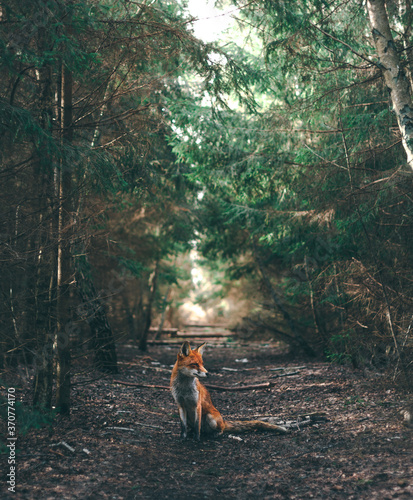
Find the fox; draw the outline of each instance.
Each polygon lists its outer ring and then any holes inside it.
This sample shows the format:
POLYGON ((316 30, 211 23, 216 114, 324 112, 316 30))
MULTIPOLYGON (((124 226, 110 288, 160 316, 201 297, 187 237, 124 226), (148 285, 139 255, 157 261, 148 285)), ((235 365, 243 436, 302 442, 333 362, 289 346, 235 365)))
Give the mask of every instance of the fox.
POLYGON ((224 433, 239 433, 256 430, 269 431, 280 433, 288 433, 287 428, 258 420, 236 421, 224 420, 222 416, 212 403, 210 394, 206 387, 200 382, 199 378, 206 377, 208 373, 204 366, 202 355, 205 348, 206 342, 192 350, 188 341, 184 341, 178 353, 177 360, 172 370, 170 385, 172 395, 178 407, 180 420, 181 438, 186 440, 189 428, 193 430, 195 439, 199 442, 201 434, 218 436, 224 433))

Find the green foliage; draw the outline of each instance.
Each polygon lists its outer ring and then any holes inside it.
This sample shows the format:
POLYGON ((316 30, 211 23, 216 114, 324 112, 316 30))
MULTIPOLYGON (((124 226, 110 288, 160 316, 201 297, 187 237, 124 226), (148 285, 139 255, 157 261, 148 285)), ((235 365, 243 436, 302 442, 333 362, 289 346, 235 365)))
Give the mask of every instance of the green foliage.
MULTIPOLYGON (((194 302, 223 313, 222 302, 233 294, 247 306, 245 325, 270 332, 297 348, 306 344, 331 360, 386 364, 383 355, 397 338, 404 346, 403 357, 408 355, 412 288, 411 263, 412 178, 404 169, 405 158, 397 126, 374 52, 364 3, 314 1, 233 3, 239 6, 240 36, 207 44, 194 38, 184 2, 161 0, 141 4, 120 0, 61 2, 5 1, 0 26, 1 93, 0 98, 1 167, 4 246, 4 303, 1 316, 4 326, 3 344, 9 349, 20 343, 15 333, 13 307, 22 331, 38 313, 39 296, 47 297, 53 307, 56 250, 60 242, 58 176, 70 171, 73 248, 80 246, 94 259, 95 273, 103 290, 109 272, 117 272, 125 282, 114 311, 128 310, 130 321, 149 325, 152 311, 163 314, 170 290, 178 303, 192 286, 194 302), (63 128, 62 69, 71 73, 73 95, 71 138, 63 128), (190 253, 195 248, 210 264, 203 263, 211 288, 196 286, 191 282, 190 253), (44 258, 44 283, 40 282, 35 260, 44 258)), ((404 66, 409 69, 409 29, 395 38, 404 66)), ((389 6, 389 19, 395 27, 408 21, 389 6)), ((48 330, 53 324, 53 315, 46 313, 48 330)), ((396 367, 405 366, 400 355, 396 367)))
MULTIPOLYGON (((261 38, 264 57, 252 56, 243 48, 234 52, 251 66, 250 83, 256 103, 262 103, 259 111, 239 106, 222 109, 218 115, 209 107, 199 104, 199 93, 187 87, 181 90, 181 100, 168 102, 173 124, 169 141, 180 162, 187 164, 186 175, 204 195, 196 207, 204 230, 198 249, 209 259, 222 258, 238 277, 256 279, 259 262, 291 314, 298 317, 307 339, 333 361, 369 362, 392 341, 384 312, 389 307, 401 336, 408 319, 411 271, 407 263, 411 258, 410 225, 413 205, 408 192, 412 175, 403 173, 404 153, 397 135, 397 123, 387 103, 388 93, 376 64, 366 12, 362 3, 294 2, 262 2, 245 5, 234 1, 242 9, 238 20, 246 39, 250 28, 261 38), (403 306, 397 298, 400 293, 407 299, 403 306)), ((262 293, 262 304, 268 303, 268 282, 262 293)), ((277 322, 280 309, 274 306, 274 318, 277 322)), ((250 53, 260 54, 260 47, 254 47, 250 53)))
POLYGON ((338 334, 331 336, 330 341, 330 349, 326 349, 325 355, 327 360, 335 363, 342 364, 351 361, 352 357, 349 351, 352 341, 350 333, 344 333, 342 334, 338 334))

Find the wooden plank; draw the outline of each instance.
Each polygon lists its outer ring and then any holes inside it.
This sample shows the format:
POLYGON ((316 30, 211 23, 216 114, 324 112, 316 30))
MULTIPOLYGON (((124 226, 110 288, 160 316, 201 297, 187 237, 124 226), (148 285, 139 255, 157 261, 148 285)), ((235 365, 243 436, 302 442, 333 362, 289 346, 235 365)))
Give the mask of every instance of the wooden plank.
POLYGON ((222 324, 184 324, 184 327, 191 328, 216 328, 227 329, 226 325, 222 324))
POLYGON ((196 337, 201 338, 211 338, 218 337, 216 338, 231 337, 235 336, 230 332, 226 333, 222 332, 208 332, 204 333, 196 332, 188 332, 182 331, 177 334, 177 337, 185 338, 184 337, 192 338, 196 337))
MULTIPOLYGON (((179 329, 177 328, 164 328, 161 330, 161 334, 169 334, 176 335, 179 331, 179 329)), ((154 327, 151 327, 149 330, 150 333, 156 333, 158 332, 158 328, 154 327)))
MULTIPOLYGON (((180 346, 184 339, 173 339, 171 338, 167 340, 148 340, 148 345, 175 345, 180 346)), ((221 346, 225 346, 229 345, 233 346, 236 345, 240 345, 244 346, 244 344, 240 344, 236 342, 231 341, 231 342, 225 340, 225 338, 221 338, 219 339, 208 339, 208 345, 221 346)), ((199 338, 191 338, 190 341, 194 344, 201 344, 206 340, 199 338)), ((246 347, 249 344, 245 344, 246 347)))

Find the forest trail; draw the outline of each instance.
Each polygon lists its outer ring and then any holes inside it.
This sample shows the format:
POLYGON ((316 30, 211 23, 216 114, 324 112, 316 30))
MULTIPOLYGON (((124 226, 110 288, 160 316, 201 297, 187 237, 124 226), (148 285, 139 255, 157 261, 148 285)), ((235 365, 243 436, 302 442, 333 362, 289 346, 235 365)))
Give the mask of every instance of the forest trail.
MULTIPOLYGON (((403 396, 383 386, 379 378, 341 366, 288 358, 279 348, 254 344, 249 346, 208 346, 204 354, 205 365, 211 375, 211 384, 230 386, 251 385, 273 380, 274 387, 259 390, 211 392, 213 402, 225 418, 246 419, 272 415, 284 421, 308 413, 325 412, 328 420, 301 427, 283 436, 266 433, 255 433, 211 439, 181 441, 179 437, 179 420, 173 400, 168 390, 131 387, 115 384, 113 376, 90 382, 94 374, 74 376, 72 415, 70 419, 58 416, 52 429, 33 430, 18 439, 17 493, 3 498, 82 499, 183 499, 310 499, 360 499, 413 498, 413 467, 412 430, 403 426, 397 414, 404 404, 403 396), (299 373, 286 377, 276 375, 295 371, 299 373)), ((171 367, 176 360, 177 346, 155 345, 144 355, 131 345, 119 348, 120 368, 119 380, 134 383, 168 385, 171 367)), ((29 402, 30 394, 24 393, 23 398, 29 402)))

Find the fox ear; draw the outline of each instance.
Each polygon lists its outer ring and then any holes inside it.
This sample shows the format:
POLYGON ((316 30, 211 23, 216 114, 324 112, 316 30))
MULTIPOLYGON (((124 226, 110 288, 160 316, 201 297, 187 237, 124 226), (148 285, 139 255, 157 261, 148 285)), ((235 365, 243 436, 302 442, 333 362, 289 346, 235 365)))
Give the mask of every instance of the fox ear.
POLYGON ((196 351, 200 354, 202 355, 204 349, 207 343, 206 342, 204 343, 196 348, 197 349, 193 349, 196 351))
POLYGON ((185 341, 181 347, 179 354, 183 356, 187 356, 190 354, 191 350, 191 349, 190 345, 188 341, 185 341))

